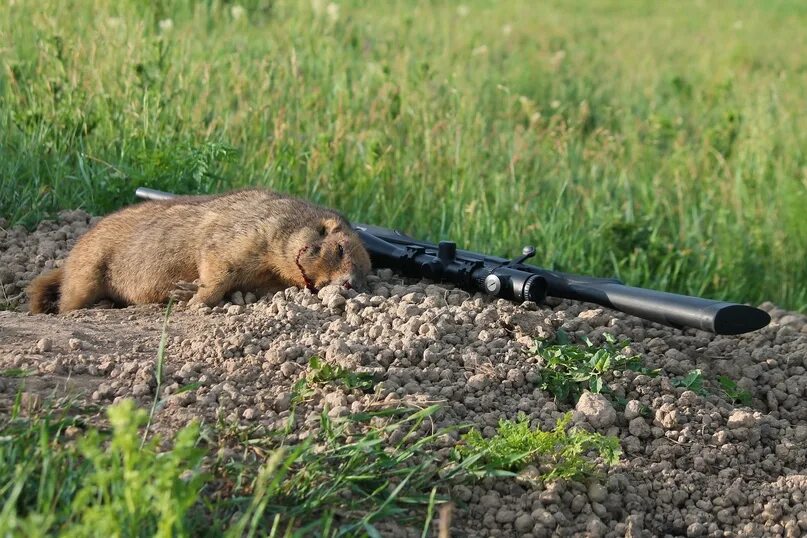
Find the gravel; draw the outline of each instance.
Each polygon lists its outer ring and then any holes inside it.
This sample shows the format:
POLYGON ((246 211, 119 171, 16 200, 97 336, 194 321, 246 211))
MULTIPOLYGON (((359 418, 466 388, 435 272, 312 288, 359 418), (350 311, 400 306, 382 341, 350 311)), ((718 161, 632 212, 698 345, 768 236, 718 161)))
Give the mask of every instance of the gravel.
MULTIPOLYGON (((442 405, 432 424, 424 424, 423 434, 440 427, 469 423, 491 436, 500 420, 526 414, 534 427, 551 428, 562 414, 572 410, 575 423, 590 430, 619 436, 624 455, 599 481, 541 484, 513 479, 487 479, 475 485, 457 485, 451 492, 456 508, 452 525, 458 536, 762 536, 798 536, 807 533, 807 324, 803 315, 763 304, 774 320, 768 328, 744 336, 722 337, 695 330, 675 330, 588 304, 554 300, 548 305, 514 304, 435 283, 411 281, 381 269, 370 276, 367 293, 327 286, 316 295, 294 288, 266 297, 237 293, 215 308, 178 306, 170 319, 164 386, 165 403, 155 415, 155 431, 173 431, 195 418, 231 421, 277 429, 289 420, 293 385, 305 374, 313 354, 356 372, 372 373, 379 381, 373 394, 333 385, 315 388, 313 395, 296 409, 292 440, 319 427, 319 415, 326 407, 332 417, 384 407, 442 405), (608 396, 585 392, 575 407, 561 404, 537 388, 542 362, 530 351, 535 338, 550 337, 558 328, 601 344, 606 333, 631 342, 631 351, 642 356, 647 367, 661 369, 656 377, 623 370, 606 379, 613 392, 608 396), (751 394, 750 406, 733 403, 715 381, 725 375, 751 394), (672 381, 700 368, 709 390, 703 394, 678 386, 672 381)), ((149 304, 121 309, 95 308, 57 316, 32 316, 24 313, 24 287, 39 272, 59 265, 79 235, 94 221, 86 213, 70 210, 54 221, 43 221, 34 232, 0 226, 0 297, 10 310, 0 312, 0 369, 21 368, 35 373, 25 379, 26 403, 71 390, 86 402, 108 404, 129 396, 148 406, 155 394, 154 357, 159 341, 164 307, 149 304)), ((21 380, 2 377, 0 409, 6 414, 21 380)))

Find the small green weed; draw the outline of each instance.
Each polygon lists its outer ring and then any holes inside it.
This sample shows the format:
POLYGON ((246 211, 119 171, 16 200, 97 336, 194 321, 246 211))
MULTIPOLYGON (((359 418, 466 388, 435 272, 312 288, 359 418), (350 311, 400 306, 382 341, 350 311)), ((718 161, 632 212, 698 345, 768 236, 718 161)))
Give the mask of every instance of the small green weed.
MULTIPOLYGON (((717 376, 716 388, 734 404, 750 405, 752 401, 752 396, 750 392, 739 388, 736 382, 724 375, 717 376)), ((686 388, 693 391, 702 396, 708 396, 710 392, 707 386, 715 386, 714 382, 706 380, 701 369, 696 369, 689 372, 684 376, 672 380, 673 386, 686 388)))
POLYGON ((83 486, 72 503, 71 510, 80 517, 81 526, 110 537, 123 529, 127 535, 150 534, 167 537, 188 534, 188 513, 195 503, 205 478, 200 466, 204 451, 196 446, 199 430, 198 425, 192 424, 178 431, 171 451, 158 452, 159 439, 153 438, 141 447, 137 430, 147 421, 147 412, 135 409, 133 403, 127 399, 120 405, 111 407, 108 412, 113 434, 108 447, 104 447, 99 434, 91 431, 79 444, 82 455, 91 462, 94 471, 85 477, 83 486))
POLYGON ((750 392, 746 390, 738 388, 737 383, 726 376, 721 375, 716 379, 726 397, 730 399, 735 404, 750 405, 752 400, 752 396, 750 392))
POLYGON ((456 451, 461 460, 471 458, 482 464, 478 469, 488 473, 499 475, 516 472, 533 463, 549 463, 551 470, 542 474, 541 478, 546 481, 557 479, 568 479, 577 480, 592 475, 596 468, 594 460, 586 456, 592 452, 606 464, 613 465, 618 461, 621 451, 617 437, 568 428, 571 418, 571 413, 566 413, 557 423, 553 431, 531 430, 529 424, 529 419, 522 414, 515 422, 507 420, 500 421, 497 435, 489 439, 484 439, 478 430, 473 429, 463 436, 464 445, 460 445, 456 451))
POLYGON ((186 392, 190 392, 194 391, 200 387, 202 383, 196 382, 191 383, 187 384, 181 386, 176 390, 174 394, 178 394, 186 392))
POLYGON ((682 387, 692 391, 702 396, 708 395, 708 392, 704 386, 704 379, 702 371, 698 368, 687 373, 687 375, 680 378, 672 379, 672 385, 676 387, 682 387))
POLYGON ((0 377, 21 378, 27 377, 32 375, 37 372, 33 370, 27 370, 20 368, 10 368, 0 372, 0 377))
POLYGON ((341 366, 332 364, 315 355, 309 359, 309 371, 306 376, 295 383, 292 389, 292 398, 294 403, 302 402, 313 394, 312 386, 329 384, 340 385, 349 390, 358 389, 364 391, 371 391, 376 383, 372 374, 352 372, 341 366))
POLYGON ((653 376, 657 375, 658 371, 642 367, 641 356, 627 356, 620 351, 627 346, 629 342, 617 342, 614 336, 608 333, 604 335, 606 343, 598 348, 587 338, 582 345, 572 344, 565 332, 559 330, 553 343, 540 342, 534 350, 543 360, 543 367, 539 384, 541 389, 551 392, 558 401, 575 403, 585 389, 595 393, 611 393, 610 389, 603 379, 614 371, 628 369, 653 376))
POLYGON ((204 193, 210 186, 222 181, 221 171, 230 163, 234 161, 238 153, 236 149, 225 144, 208 141, 194 145, 185 143, 169 148, 150 147, 146 140, 140 144, 141 148, 134 155, 134 162, 125 172, 130 181, 129 185, 144 185, 174 183, 178 193, 204 193))

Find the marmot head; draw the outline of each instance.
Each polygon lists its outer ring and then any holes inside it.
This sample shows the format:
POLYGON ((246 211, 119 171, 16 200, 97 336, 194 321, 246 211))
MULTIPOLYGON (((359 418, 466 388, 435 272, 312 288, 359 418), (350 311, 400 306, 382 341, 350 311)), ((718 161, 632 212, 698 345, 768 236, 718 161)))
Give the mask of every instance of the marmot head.
POLYGON ((361 289, 365 284, 365 280, 371 268, 369 256, 360 239, 345 219, 335 216, 318 219, 306 226, 294 236, 290 244, 299 245, 295 262, 300 271, 300 283, 314 292, 328 285, 333 284, 353 289, 361 289))

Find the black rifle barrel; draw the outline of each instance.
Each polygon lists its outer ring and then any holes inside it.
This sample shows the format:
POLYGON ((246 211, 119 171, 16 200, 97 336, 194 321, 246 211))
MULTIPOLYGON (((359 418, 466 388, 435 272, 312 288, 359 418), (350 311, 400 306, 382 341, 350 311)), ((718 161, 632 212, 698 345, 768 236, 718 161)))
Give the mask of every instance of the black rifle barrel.
MULTIPOLYGON (((522 263, 513 263, 506 259, 457 249, 456 258, 465 262, 481 262, 487 273, 496 275, 499 268, 505 268, 509 274, 520 274, 523 282, 535 278, 524 294, 518 294, 518 286, 510 291, 505 284, 498 296, 539 302, 542 298, 536 289, 548 296, 590 302, 614 309, 652 321, 679 328, 691 327, 719 334, 740 334, 764 328, 770 321, 770 316, 762 310, 750 306, 629 286, 616 279, 598 278, 557 272, 522 263)), ((381 250, 380 240, 400 249, 409 248, 411 260, 413 250, 423 249, 413 257, 427 262, 431 258, 438 258, 439 246, 414 239, 396 231, 377 227, 358 224, 354 225, 360 233, 372 256, 381 250)), ((381 265, 410 274, 418 273, 407 266, 406 257, 386 255, 380 258, 381 265)), ((491 292, 485 285, 484 279, 474 278, 468 286, 475 290, 491 292)), ((464 284, 449 278, 459 285, 464 284)))
MULTIPOLYGON (((417 240, 394 230, 356 223, 354 227, 366 247, 376 268, 386 267, 405 275, 447 281, 469 291, 480 291, 510 300, 542 302, 547 296, 590 302, 663 324, 679 328, 690 327, 725 335, 741 334, 765 327, 771 320, 766 312, 750 306, 628 286, 616 279, 598 278, 562 273, 523 263, 527 256, 511 260, 458 249, 453 242, 442 242, 438 245, 417 240)), ((146 188, 137 188, 136 196, 147 199, 164 200, 174 198, 173 194, 146 188)))

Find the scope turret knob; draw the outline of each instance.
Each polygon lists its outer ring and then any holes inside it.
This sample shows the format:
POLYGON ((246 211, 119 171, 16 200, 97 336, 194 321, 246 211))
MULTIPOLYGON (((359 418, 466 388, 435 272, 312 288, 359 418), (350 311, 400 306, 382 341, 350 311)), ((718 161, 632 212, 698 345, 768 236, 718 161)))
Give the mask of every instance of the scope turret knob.
POLYGON ((442 263, 447 264, 451 262, 455 259, 456 255, 456 243, 451 241, 441 241, 438 245, 438 258, 442 263))
POLYGON ((494 295, 498 294, 502 287, 501 280, 497 275, 493 274, 489 274, 485 279, 484 283, 486 291, 491 294, 494 295))

